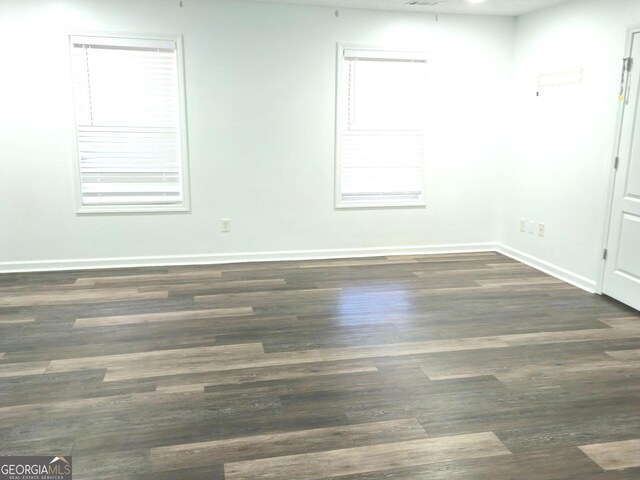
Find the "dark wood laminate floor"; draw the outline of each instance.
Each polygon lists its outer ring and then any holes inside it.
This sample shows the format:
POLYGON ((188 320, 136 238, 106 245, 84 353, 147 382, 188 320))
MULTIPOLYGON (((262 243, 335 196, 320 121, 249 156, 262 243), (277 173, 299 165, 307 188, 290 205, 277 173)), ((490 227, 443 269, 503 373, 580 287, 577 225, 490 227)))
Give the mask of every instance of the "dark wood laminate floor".
POLYGON ((497 253, 473 254, 0 275, 0 455, 73 455, 75 479, 341 479, 345 480, 414 479, 561 479, 604 480, 640 478, 640 314, 612 300, 588 294, 497 253))

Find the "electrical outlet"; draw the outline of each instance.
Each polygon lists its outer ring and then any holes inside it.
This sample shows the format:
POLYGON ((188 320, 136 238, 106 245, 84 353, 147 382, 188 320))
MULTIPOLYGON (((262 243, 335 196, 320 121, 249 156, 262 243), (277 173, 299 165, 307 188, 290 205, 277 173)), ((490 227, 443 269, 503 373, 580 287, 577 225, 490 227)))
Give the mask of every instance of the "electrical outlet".
POLYGON ((535 222, 533 221, 529 221, 528 226, 528 233, 533 235, 534 233, 535 226, 535 222))
POLYGON ((520 221, 520 231, 524 233, 526 230, 526 220, 525 218, 521 218, 520 221))
POLYGON ((221 220, 222 228, 221 226, 221 231, 224 233, 229 233, 231 230, 231 220, 227 218, 222 218, 221 220))
POLYGON ((544 237, 545 235, 545 224, 543 223, 539 223, 538 228, 538 234, 540 237, 544 237))

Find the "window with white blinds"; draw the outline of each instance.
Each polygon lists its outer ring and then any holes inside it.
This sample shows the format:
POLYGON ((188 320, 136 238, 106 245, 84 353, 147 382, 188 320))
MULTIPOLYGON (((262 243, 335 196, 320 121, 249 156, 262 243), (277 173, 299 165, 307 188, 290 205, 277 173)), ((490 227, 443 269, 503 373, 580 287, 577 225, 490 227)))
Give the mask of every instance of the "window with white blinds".
POLYGON ((337 147, 337 172, 336 205, 340 207, 401 206, 424 205, 423 178, 425 113, 426 57, 418 53, 339 48, 338 116, 337 147))
POLYGON ((186 150, 183 146, 184 131, 179 42, 175 39, 162 39, 72 36, 71 41, 76 125, 79 165, 81 212, 183 210, 188 208, 186 185, 186 150))

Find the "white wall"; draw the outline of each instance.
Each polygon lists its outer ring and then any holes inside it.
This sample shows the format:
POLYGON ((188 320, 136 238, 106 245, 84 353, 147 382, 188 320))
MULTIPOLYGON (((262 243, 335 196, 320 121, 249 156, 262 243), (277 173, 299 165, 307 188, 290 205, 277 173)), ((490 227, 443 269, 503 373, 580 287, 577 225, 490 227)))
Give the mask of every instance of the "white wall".
POLYGON ((601 264, 608 184, 612 167, 615 126, 621 70, 627 30, 630 25, 640 23, 640 2, 636 0, 576 0, 518 18, 516 25, 513 104, 514 149, 504 168, 504 198, 501 212, 503 244, 538 259, 535 263, 547 262, 566 277, 596 290, 601 264), (541 97, 536 97, 538 74, 570 70, 584 67, 584 81, 580 86, 541 90, 541 97), (546 238, 519 232, 520 217, 546 223, 546 238))
POLYGON ((217 0, 185 0, 183 9, 176 0, 3 0, 0 4, 0 57, 3 65, 0 92, 0 270, 99 264, 80 259, 111 259, 111 263, 140 263, 143 258, 179 255, 225 255, 230 259, 234 253, 391 247, 424 246, 494 242, 500 233, 496 210, 500 195, 493 186, 497 166, 506 154, 503 132, 512 57, 513 19, 496 17, 440 16, 437 22, 433 15, 341 10, 338 18, 327 8, 217 0), (180 33, 184 35, 191 179, 192 213, 76 216, 73 199, 72 114, 67 33, 81 31, 180 33), (336 211, 333 205, 336 42, 358 43, 400 49, 425 49, 429 54, 430 128, 427 165, 427 208, 336 211), (232 218, 232 233, 220 234, 220 217, 232 218), (140 257, 125 262, 118 257, 140 257))

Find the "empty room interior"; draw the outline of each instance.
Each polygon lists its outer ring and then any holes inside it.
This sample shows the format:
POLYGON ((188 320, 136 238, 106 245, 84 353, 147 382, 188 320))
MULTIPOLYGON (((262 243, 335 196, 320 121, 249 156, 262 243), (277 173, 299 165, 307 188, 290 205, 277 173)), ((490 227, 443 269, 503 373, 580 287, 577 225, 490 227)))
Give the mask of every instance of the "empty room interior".
POLYGON ((0 342, 0 479, 25 480, 313 480, 495 480, 617 480, 640 479, 640 1, 625 0, 0 0, 0 342))

